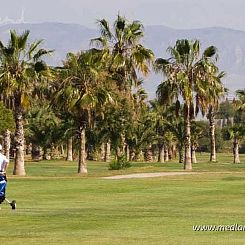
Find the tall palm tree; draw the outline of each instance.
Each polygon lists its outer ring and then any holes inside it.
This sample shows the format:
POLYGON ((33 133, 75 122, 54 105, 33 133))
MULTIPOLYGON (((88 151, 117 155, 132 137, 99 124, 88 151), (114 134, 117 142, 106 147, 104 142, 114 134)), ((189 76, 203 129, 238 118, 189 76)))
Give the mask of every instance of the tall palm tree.
POLYGON ((237 90, 236 93, 236 94, 238 98, 234 102, 236 110, 234 120, 234 124, 229 130, 229 135, 232 140, 233 138, 233 152, 234 158, 233 162, 236 163, 240 163, 239 152, 239 145, 241 140, 245 138, 245 128, 244 124, 245 118, 245 89, 241 90, 237 90))
POLYGON ((87 50, 76 55, 71 53, 68 54, 63 69, 60 69, 60 76, 54 96, 55 105, 60 109, 66 110, 69 115, 77 124, 79 135, 79 152, 78 173, 87 173, 86 152, 85 148, 86 144, 85 133, 86 126, 90 124, 97 109, 102 106, 107 102, 112 100, 110 94, 103 85, 105 78, 105 74, 102 74, 101 69, 102 64, 98 58, 101 53, 94 50, 87 50))
POLYGON ((198 83, 205 81, 205 77, 204 77, 206 70, 203 70, 202 62, 211 58, 216 55, 216 51, 215 47, 211 46, 204 50, 203 54, 201 54, 200 49, 200 44, 198 40, 191 41, 185 39, 181 40, 177 40, 174 47, 169 47, 168 50, 171 56, 169 59, 165 59, 159 58, 155 61, 155 67, 156 71, 161 72, 166 76, 166 80, 158 86, 157 93, 158 98, 160 102, 165 103, 169 103, 174 100, 178 101, 179 96, 183 97, 184 107, 184 112, 185 134, 184 132, 185 140, 185 150, 184 169, 188 170, 192 170, 191 153, 191 121, 194 117, 194 100, 193 100, 198 83))
MULTIPOLYGON (((141 74, 145 77, 150 71, 150 64, 152 63, 154 56, 153 52, 142 45, 141 40, 144 35, 143 26, 139 21, 128 21, 125 17, 118 15, 112 26, 109 23, 105 18, 98 21, 101 35, 97 38, 91 40, 91 43, 94 44, 103 51, 103 59, 107 59, 107 65, 108 71, 112 79, 116 84, 122 96, 127 97, 127 101, 130 101, 134 100, 132 93, 132 87, 138 89, 139 82, 138 75, 141 74)), ((120 138, 123 139, 125 132, 121 132, 120 138)), ((126 121, 126 117, 121 119, 126 121)))
POLYGON ((35 86, 40 82, 41 78, 49 75, 49 70, 46 64, 40 59, 44 56, 52 52, 39 47, 42 41, 36 41, 30 44, 28 43, 29 31, 25 31, 24 33, 19 35, 14 31, 10 31, 10 39, 6 47, 0 40, 0 91, 4 98, 10 98, 12 102, 16 125, 15 136, 15 162, 13 174, 18 175, 24 175, 26 174, 24 166, 24 114, 30 105, 32 96, 32 92, 35 86))
POLYGON ((98 21, 100 28, 101 36, 97 38, 91 40, 92 44, 95 44, 104 50, 104 56, 111 55, 111 58, 108 64, 110 72, 112 73, 114 79, 117 83, 121 90, 128 90, 131 86, 136 84, 138 80, 137 73, 140 72, 144 75, 148 74, 150 70, 149 65, 153 60, 154 55, 152 51, 144 47, 140 42, 144 34, 143 29, 143 25, 138 21, 133 21, 131 22, 127 21, 125 17, 118 15, 112 27, 109 24, 107 20, 103 19, 98 21))
POLYGON ((164 116, 164 112, 165 112, 163 108, 158 102, 157 100, 152 100, 150 102, 152 114, 154 115, 153 120, 153 124, 154 124, 157 137, 158 145, 158 162, 163 163, 164 163, 164 158, 165 154, 164 150, 166 143, 164 140, 165 127, 163 118, 164 116))
POLYGON ((220 72, 219 71, 218 67, 211 61, 206 58, 200 63, 200 71, 203 75, 203 80, 197 83, 196 88, 196 109, 197 107, 196 114, 200 109, 203 115, 206 113, 209 121, 209 125, 210 131, 209 129, 211 151, 210 152, 210 162, 216 162, 216 156, 215 133, 215 115, 219 108, 220 99, 223 98, 227 90, 222 83, 222 79, 225 75, 224 71, 220 72))
POLYGON ((228 132, 229 134, 229 138, 233 140, 233 163, 240 163, 239 150, 240 143, 243 138, 244 140, 245 134, 245 126, 240 123, 235 123, 235 125, 230 128, 228 132))

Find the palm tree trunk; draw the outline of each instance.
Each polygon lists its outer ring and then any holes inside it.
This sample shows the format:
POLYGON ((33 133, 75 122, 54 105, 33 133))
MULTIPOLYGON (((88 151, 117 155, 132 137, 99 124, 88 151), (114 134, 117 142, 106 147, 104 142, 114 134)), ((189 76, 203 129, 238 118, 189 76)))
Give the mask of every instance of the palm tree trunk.
POLYGON ((43 160, 50 160, 51 158, 50 149, 46 147, 42 148, 44 149, 40 148, 40 150, 41 150, 43 154, 42 153, 43 157, 43 160))
POLYGON ((131 161, 135 160, 135 149, 133 148, 131 148, 130 151, 129 161, 131 161))
POLYGON ((129 145, 126 145, 126 150, 125 148, 126 153, 125 151, 126 156, 126 160, 129 161, 130 159, 130 150, 129 145))
POLYGON ((184 165, 184 169, 187 170, 192 170, 191 153, 191 131, 190 114, 190 106, 186 104, 187 110, 185 118, 185 152, 184 165))
POLYGON ((37 161, 41 160, 42 156, 41 158, 41 147, 38 145, 34 143, 32 145, 32 150, 31 154, 32 156, 32 160, 37 161))
POLYGON ((172 146, 169 146, 168 148, 169 160, 172 160, 173 159, 173 155, 172 146))
POLYGON ((167 163, 169 160, 168 147, 165 143, 164 148, 164 159, 167 163))
POLYGON ((10 147, 11 143, 10 132, 8 129, 4 132, 4 154, 8 160, 9 158, 10 160, 10 147))
POLYGON ((85 126, 83 126, 85 125, 81 126, 79 131, 80 133, 80 139, 79 156, 78 169, 78 173, 86 174, 87 172, 86 155, 86 151, 85 146, 86 142, 85 135, 85 126))
POLYGON ((178 147, 179 159, 179 163, 183 163, 184 161, 184 148, 182 144, 179 144, 178 147))
POLYGON ((60 154, 59 147, 57 146, 52 145, 51 148, 51 159, 59 159, 60 158, 60 154))
POLYGON ((121 137, 122 140, 121 145, 121 154, 125 154, 126 152, 126 145, 125 138, 125 134, 122 134, 121 137))
POLYGON ((175 160, 177 156, 176 151, 176 144, 174 143, 172 147, 173 157, 175 160))
POLYGON ((118 146, 116 149, 116 153, 115 151, 116 155, 115 153, 115 159, 118 160, 118 158, 122 155, 120 147, 118 146))
POLYGON ((32 143, 29 143, 26 147, 26 153, 27 155, 31 155, 32 149, 32 143))
POLYGON ((152 146, 153 145, 149 144, 146 150, 145 155, 145 161, 149 162, 153 162, 153 157, 152 146))
POLYGON ((193 143, 192 145, 191 155, 192 159, 192 163, 195 163, 193 164, 197 163, 196 152, 196 147, 193 143))
POLYGON ((164 163, 164 154, 165 156, 164 152, 164 148, 163 144, 159 144, 159 151, 158 162, 163 163, 164 163))
POLYGON ((24 125, 23 116, 20 108, 16 108, 15 119, 16 126, 15 135, 15 160, 13 174, 15 175, 24 176, 26 175, 24 163, 24 132, 23 123, 24 125))
POLYGON ((216 154, 215 137, 215 129, 214 114, 212 108, 211 108, 209 113, 210 135, 210 141, 211 149, 210 158, 210 162, 216 162, 216 154))
POLYGON ((234 158, 233 163, 240 163, 239 152, 239 143, 237 137, 234 138, 233 147, 233 152, 234 158))
POLYGON ((110 139, 106 144, 106 148, 105 157, 104 161, 106 162, 110 162, 111 160, 111 146, 110 139))
POLYGON ((73 138, 71 137, 69 137, 67 141, 67 156, 66 160, 69 161, 73 161, 73 138))
POLYGON ((65 155, 64 146, 65 145, 61 144, 60 147, 62 157, 65 155))
POLYGON ((137 149, 135 153, 134 159, 136 162, 141 161, 142 152, 141 151, 137 151, 137 149))
POLYGON ((86 159, 89 160, 94 160, 94 152, 93 145, 88 145, 87 148, 87 155, 86 159))
POLYGON ((102 143, 100 149, 100 160, 103 160, 104 162, 105 158, 105 143, 102 143))

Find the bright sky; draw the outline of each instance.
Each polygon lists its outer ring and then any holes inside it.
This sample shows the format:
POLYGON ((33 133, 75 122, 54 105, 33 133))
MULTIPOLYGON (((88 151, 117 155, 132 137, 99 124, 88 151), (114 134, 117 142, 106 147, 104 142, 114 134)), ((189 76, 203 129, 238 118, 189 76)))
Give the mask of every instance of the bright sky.
POLYGON ((236 29, 245 30, 245 1, 243 0, 157 0, 40 0, 0 0, 1 5, 0 12, 1 21, 7 21, 20 19, 22 10, 24 10, 24 20, 27 22, 55 22, 76 23, 91 27, 95 27, 96 19, 105 18, 109 20, 114 20, 118 12, 131 20, 139 20, 145 25, 164 25, 177 28, 197 28, 215 26, 221 26, 236 29))

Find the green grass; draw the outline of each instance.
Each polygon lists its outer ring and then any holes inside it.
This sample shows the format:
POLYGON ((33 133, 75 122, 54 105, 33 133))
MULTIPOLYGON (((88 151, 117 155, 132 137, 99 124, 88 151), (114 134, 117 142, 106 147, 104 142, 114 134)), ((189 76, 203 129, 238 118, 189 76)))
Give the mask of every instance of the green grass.
POLYGON ((245 232, 192 232, 192 225, 206 224, 215 225, 219 224, 223 225, 236 224, 245 225, 245 156, 241 156, 242 164, 231 164, 232 160, 231 156, 222 155, 217 163, 207 163, 208 155, 200 155, 200 163, 194 165, 194 171, 201 173, 195 175, 175 176, 141 179, 105 180, 99 177, 109 175, 142 172, 173 171, 183 171, 180 164, 173 162, 165 164, 134 163, 132 168, 121 171, 108 171, 108 165, 103 163, 89 162, 89 175, 85 177, 76 174, 77 167, 75 162, 69 163, 62 161, 44 161, 37 163, 26 162, 27 177, 17 177, 9 175, 7 196, 17 200, 17 210, 12 210, 8 205, 2 205, 0 212, 0 244, 7 245, 55 244, 59 245, 76 244, 148 244, 245 244, 245 232))

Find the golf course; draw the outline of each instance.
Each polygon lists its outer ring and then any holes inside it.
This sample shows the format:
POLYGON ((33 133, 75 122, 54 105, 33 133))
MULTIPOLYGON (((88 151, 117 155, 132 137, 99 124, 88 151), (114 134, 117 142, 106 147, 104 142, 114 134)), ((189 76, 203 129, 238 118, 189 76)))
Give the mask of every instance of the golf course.
MULTIPOLYGON (((42 31, 36 40, 29 29, 8 29, 8 39, 0 38, 0 230, 0 245, 163 245, 216 245, 245 244, 245 93, 244 82, 229 90, 224 79, 233 79, 219 62, 219 52, 214 42, 202 43, 206 40, 190 39, 184 34, 173 40, 171 34, 168 38, 169 47, 159 53, 146 45, 144 24, 137 20, 130 20, 118 11, 114 21, 101 16, 96 19, 97 31, 90 33, 87 41, 89 48, 72 49, 67 41, 65 57, 51 64, 49 59, 60 45, 60 41, 73 39, 79 40, 79 27, 74 35, 68 35, 62 24, 57 32, 61 33, 53 48, 49 46, 48 37, 42 31), (144 86, 146 81, 151 85, 149 92, 144 86)), ((239 56, 243 49, 234 51, 239 56)), ((82 32, 90 32, 84 27, 82 32)), ((50 35, 56 29, 50 29, 50 35)), ((221 54, 220 61, 225 58, 221 54)), ((49 29, 46 25, 43 30, 49 29)))
POLYGON ((125 170, 109 171, 108 164, 100 162, 88 162, 89 175, 85 176, 76 173, 78 163, 59 160, 53 161, 26 162, 26 177, 11 176, 12 163, 10 163, 9 170, 8 187, 6 197, 10 200, 14 199, 17 203, 17 209, 13 211, 9 205, 3 203, 0 211, 1 221, 0 244, 10 245, 33 244, 57 244, 61 245, 70 244, 204 244, 244 244, 245 233, 241 231, 193 231, 193 225, 245 225, 245 189, 245 155, 241 155, 241 164, 231 164, 232 155, 226 154, 219 155, 218 163, 208 163, 208 154, 197 155, 199 163, 194 165, 191 174, 144 178, 114 179, 104 179, 105 176, 124 175, 135 173, 184 172, 182 165, 174 161, 163 164, 155 163, 133 163, 131 168, 125 170))

